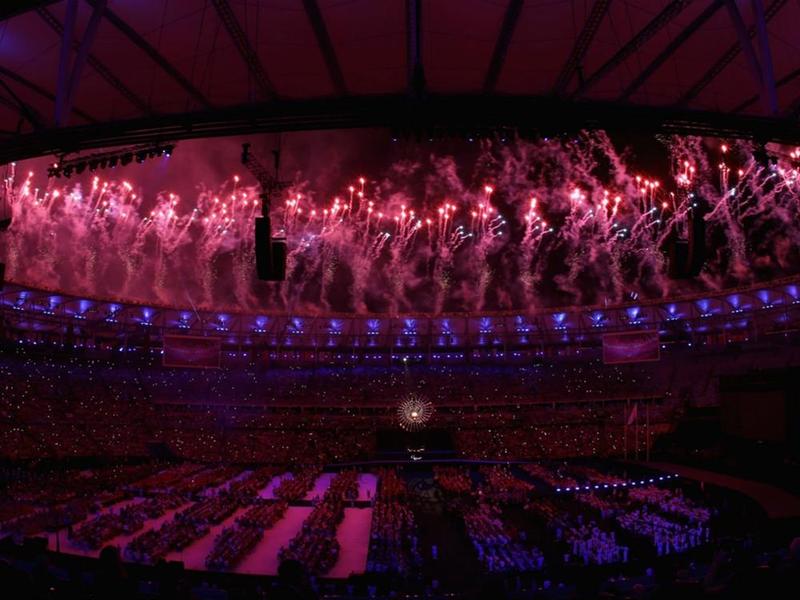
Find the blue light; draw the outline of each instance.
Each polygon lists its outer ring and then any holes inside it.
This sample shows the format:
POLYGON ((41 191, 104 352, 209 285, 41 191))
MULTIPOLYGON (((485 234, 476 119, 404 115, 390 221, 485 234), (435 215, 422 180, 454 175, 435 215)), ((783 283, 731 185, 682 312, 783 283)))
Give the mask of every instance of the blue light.
MULTIPOLYGON (((402 332, 405 335, 416 335, 416 320, 408 318, 403 320, 404 328, 402 332)), ((413 346, 413 339, 411 342, 413 346)))

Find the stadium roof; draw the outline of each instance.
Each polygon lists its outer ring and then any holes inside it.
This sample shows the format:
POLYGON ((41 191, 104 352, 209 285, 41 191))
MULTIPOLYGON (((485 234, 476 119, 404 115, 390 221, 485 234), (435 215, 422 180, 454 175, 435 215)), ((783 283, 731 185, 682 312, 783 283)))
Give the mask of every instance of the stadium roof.
POLYGON ((800 1, 791 0, 73 0, 28 2, 5 0, 0 15, 0 160, 123 143, 261 131, 382 125, 505 126, 627 126, 692 133, 753 135, 765 139, 799 140, 800 92, 800 1))

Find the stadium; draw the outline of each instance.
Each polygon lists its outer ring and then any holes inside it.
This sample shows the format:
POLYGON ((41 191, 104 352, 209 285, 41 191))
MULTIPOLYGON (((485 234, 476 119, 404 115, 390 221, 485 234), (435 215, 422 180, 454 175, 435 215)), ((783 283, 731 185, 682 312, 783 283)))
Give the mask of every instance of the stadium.
POLYGON ((800 581, 800 169, 800 3, 790 0, 66 0, 6 1, 0 8, 0 579, 10 598, 374 599, 794 597, 800 581))

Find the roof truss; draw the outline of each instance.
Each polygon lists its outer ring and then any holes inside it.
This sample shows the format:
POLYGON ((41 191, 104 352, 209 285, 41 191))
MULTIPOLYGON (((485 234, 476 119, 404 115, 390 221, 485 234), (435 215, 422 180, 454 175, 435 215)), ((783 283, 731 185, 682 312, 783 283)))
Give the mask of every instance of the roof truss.
POLYGON ((255 50, 251 44, 234 13, 232 8, 227 0, 211 0, 223 25, 226 29, 246 66, 251 77, 257 86, 258 94, 262 100, 277 97, 275 89, 266 72, 255 50))
MULTIPOLYGON (((211 104, 197 88, 181 73, 155 48, 150 44, 125 21, 110 9, 106 7, 104 15, 106 20, 138 47, 169 76, 179 85, 202 107, 211 108, 211 104)), ((101 0, 85 0, 90 5, 96 9, 101 0)))
POLYGON ((521 12, 524 0, 511 0, 507 7, 485 78, 483 88, 483 93, 489 93, 493 92, 503 66, 511 40, 521 12))
MULTIPOLYGON (((88 63, 101 77, 144 114, 148 115, 152 114, 148 104, 128 87, 113 73, 111 69, 98 59, 92 53, 87 53, 86 59, 88 63)), ((55 32, 60 38, 63 34, 64 28, 60 21, 49 11, 42 7, 37 9, 37 13, 55 32)), ((73 47, 77 49, 78 40, 72 40, 73 47)))
POLYGON ((317 0, 303 0, 304 7, 315 35, 317 43, 324 60, 335 91, 337 95, 342 96, 347 95, 347 89, 341 68, 332 43, 323 17, 318 5, 317 0))
POLYGON ((684 8, 690 4, 690 0, 673 0, 626 44, 621 48, 605 63, 579 86, 573 96, 577 98, 582 96, 643 46, 648 41, 654 37, 657 33, 674 19, 684 8))
POLYGON ((626 100, 632 95, 688 40, 693 35, 708 21, 713 17, 722 6, 726 4, 728 0, 712 0, 705 10, 688 25, 668 45, 626 88, 618 100, 622 101, 626 100))
POLYGON ((579 85, 583 85, 583 76, 582 67, 583 61, 599 28, 602 21, 606 14, 612 0, 595 0, 590 13, 575 43, 569 56, 560 73, 553 89, 556 96, 564 93, 573 76, 577 72, 579 79, 579 85))

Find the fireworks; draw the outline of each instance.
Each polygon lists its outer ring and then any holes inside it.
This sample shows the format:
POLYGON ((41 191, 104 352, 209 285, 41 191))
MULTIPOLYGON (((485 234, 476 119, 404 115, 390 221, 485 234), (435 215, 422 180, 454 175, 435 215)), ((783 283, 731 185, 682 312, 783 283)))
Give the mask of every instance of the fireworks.
POLYGON ((397 410, 398 420, 400 427, 407 431, 418 431, 426 427, 433 415, 435 411, 433 404, 429 401, 418 395, 412 394, 402 400, 397 410))
MULTIPOLYGON (((254 281, 253 219, 261 213, 257 189, 244 186, 234 174, 221 188, 205 189, 190 199, 165 191, 150 197, 133 182, 88 178, 62 187, 22 168, 7 170, 2 192, 11 206, 14 221, 0 242, 8 278, 27 285, 92 296, 221 310, 386 313, 510 310, 551 305, 616 303, 635 290, 643 299, 686 291, 666 276, 664 242, 672 233, 685 237, 688 213, 698 195, 711 207, 706 219, 709 240, 726 240, 709 249, 707 266, 694 285, 710 289, 753 283, 755 269, 764 278, 796 272, 800 243, 799 150, 776 154, 774 166, 758 163, 745 143, 711 149, 695 138, 676 138, 671 142, 672 164, 661 177, 636 173, 601 133, 581 135, 577 141, 521 142, 485 151, 493 169, 459 178, 455 158, 431 156, 414 169, 415 182, 397 169, 367 177, 353 174, 328 196, 298 179, 274 205, 273 224, 288 243, 287 282, 279 285, 254 281), (414 186, 424 180, 424 193, 414 186)), ((175 158, 169 169, 181 169, 175 158)))

